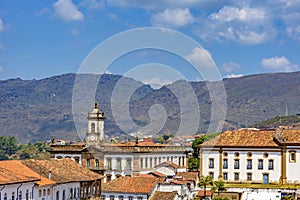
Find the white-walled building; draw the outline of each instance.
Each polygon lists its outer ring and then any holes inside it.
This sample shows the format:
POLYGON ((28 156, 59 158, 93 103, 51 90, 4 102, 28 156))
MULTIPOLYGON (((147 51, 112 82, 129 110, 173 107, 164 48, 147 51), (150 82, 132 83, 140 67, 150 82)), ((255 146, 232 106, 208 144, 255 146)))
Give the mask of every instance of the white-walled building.
POLYGON ((200 145, 199 144, 200 166, 199 165, 200 175, 210 175, 215 180, 221 179, 228 182, 247 183, 262 183, 266 184, 271 183, 279 183, 283 184, 290 183, 297 183, 300 179, 300 175, 297 171, 300 167, 300 130, 296 130, 288 128, 280 128, 276 130, 242 129, 235 131, 226 131, 215 138, 200 145))
POLYGON ((85 144, 80 143, 78 144, 64 144, 53 140, 50 150, 51 157, 56 159, 69 158, 75 160, 83 166, 105 176, 104 182, 112 180, 121 176, 131 176, 141 174, 145 174, 151 172, 155 166, 164 162, 171 162, 176 164, 182 168, 187 168, 187 150, 185 147, 177 146, 172 146, 164 144, 156 144, 152 142, 140 141, 137 138, 135 142, 118 143, 114 144, 105 142, 104 131, 104 113, 99 111, 97 103, 92 112, 88 114, 87 132, 84 140, 85 144))

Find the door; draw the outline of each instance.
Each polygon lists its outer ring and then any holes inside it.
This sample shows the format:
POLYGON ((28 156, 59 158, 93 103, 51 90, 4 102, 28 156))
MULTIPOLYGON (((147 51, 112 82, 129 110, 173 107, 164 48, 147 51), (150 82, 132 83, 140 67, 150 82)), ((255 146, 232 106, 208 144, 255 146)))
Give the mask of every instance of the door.
POLYGON ((263 182, 264 184, 268 184, 269 182, 269 174, 263 174, 263 182))

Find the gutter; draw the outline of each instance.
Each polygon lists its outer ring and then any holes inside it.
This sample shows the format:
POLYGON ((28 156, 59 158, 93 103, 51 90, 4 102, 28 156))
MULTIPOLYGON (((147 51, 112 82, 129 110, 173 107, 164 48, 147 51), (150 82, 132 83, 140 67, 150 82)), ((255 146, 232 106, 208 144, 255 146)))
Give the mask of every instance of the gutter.
POLYGON ((5 187, 5 184, 4 187, 3 185, 1 189, 0 187, 0 200, 2 199, 1 192, 5 187))

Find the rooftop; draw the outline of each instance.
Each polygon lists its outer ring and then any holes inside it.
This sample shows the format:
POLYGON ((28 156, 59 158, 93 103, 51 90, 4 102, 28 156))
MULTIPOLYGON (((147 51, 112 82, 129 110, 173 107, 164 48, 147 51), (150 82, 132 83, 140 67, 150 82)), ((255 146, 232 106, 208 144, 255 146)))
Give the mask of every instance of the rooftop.
POLYGON ((201 146, 203 147, 208 146, 221 146, 240 147, 278 147, 278 145, 274 142, 273 138, 275 133, 275 130, 269 130, 247 129, 239 129, 241 130, 233 131, 227 131, 208 141, 207 141, 200 145, 201 146))
POLYGON ((19 161, 15 160, 9 160, 7 161, 0 161, 0 185, 11 184, 23 182, 40 181, 40 175, 34 172, 24 165, 19 161))
POLYGON ((51 180, 52 180, 58 183, 62 183, 82 181, 91 181, 103 178, 103 176, 84 168, 76 162, 69 159, 62 159, 40 160, 35 160, 32 159, 28 160, 23 160, 22 163, 32 170, 42 175, 42 176, 47 178, 49 176, 49 172, 51 172, 51 180))
POLYGON ((177 192, 167 192, 155 191, 154 195, 149 199, 152 200, 174 200, 177 194, 177 192))
POLYGON ((148 176, 136 176, 134 177, 121 177, 117 179, 108 182, 102 185, 102 191, 105 192, 115 192, 128 193, 132 193, 149 194, 153 190, 157 183, 161 182, 160 179, 154 177, 148 176))

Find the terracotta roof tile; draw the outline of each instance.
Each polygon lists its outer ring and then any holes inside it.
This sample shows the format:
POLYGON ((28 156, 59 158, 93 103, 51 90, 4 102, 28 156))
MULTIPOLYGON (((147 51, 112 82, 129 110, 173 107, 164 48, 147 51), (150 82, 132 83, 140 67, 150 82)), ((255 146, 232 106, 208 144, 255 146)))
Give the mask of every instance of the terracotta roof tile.
POLYGON ((167 192, 155 191, 155 192, 150 199, 151 200, 174 200, 177 194, 177 192, 167 192))
POLYGON ((284 129, 283 131, 282 129, 281 137, 285 139, 286 143, 298 143, 299 145, 300 141, 300 130, 288 130, 284 129))
POLYGON ((155 172, 151 172, 148 174, 155 176, 156 177, 167 178, 167 175, 159 172, 153 171, 155 172))
POLYGON ((273 141, 274 133, 275 135, 275 130, 265 130, 245 129, 241 129, 237 131, 227 131, 210 140, 205 142, 199 146, 205 147, 206 146, 239 146, 237 147, 243 146, 247 147, 252 146, 276 147, 279 146, 273 141))
POLYGON ((50 171, 51 173, 51 180, 55 181, 58 183, 62 183, 78 181, 90 181, 99 179, 103 178, 103 176, 84 168, 80 165, 74 161, 70 159, 62 159, 40 160, 35 160, 32 159, 28 160, 23 160, 22 163, 32 170, 40 174, 44 177, 48 177, 50 171))
POLYGON ((153 190, 156 185, 156 184, 160 182, 160 179, 154 177, 140 176, 136 176, 134 177, 121 177, 103 184, 102 189, 103 192, 113 192, 132 193, 149 194, 153 190))
POLYGON ((198 172, 179 172, 175 175, 174 179, 175 178, 181 177, 185 180, 197 182, 198 178, 198 172))
POLYGON ((24 165, 19 161, 15 160, 10 160, 8 161, 0 161, 0 185, 16 183, 23 182, 35 181, 39 181, 40 179, 40 175, 34 172, 24 165))

